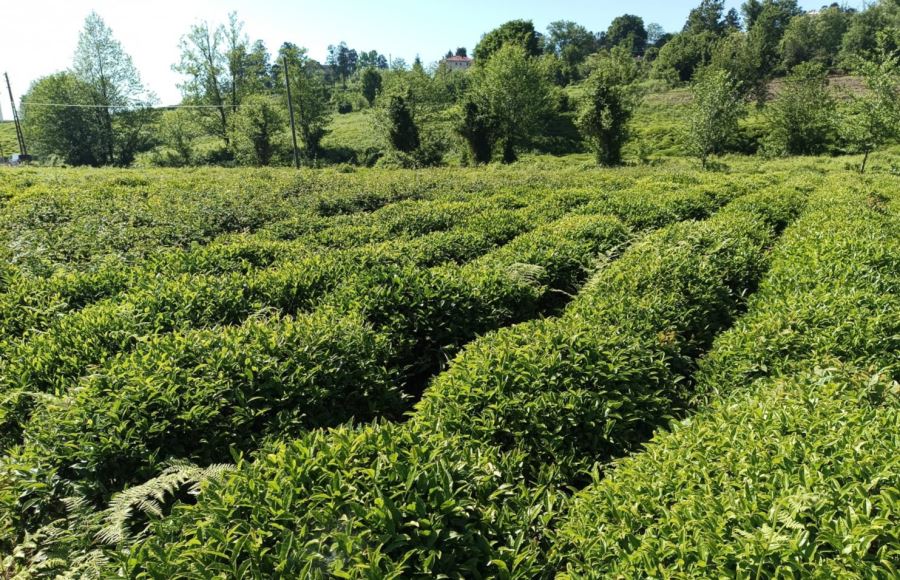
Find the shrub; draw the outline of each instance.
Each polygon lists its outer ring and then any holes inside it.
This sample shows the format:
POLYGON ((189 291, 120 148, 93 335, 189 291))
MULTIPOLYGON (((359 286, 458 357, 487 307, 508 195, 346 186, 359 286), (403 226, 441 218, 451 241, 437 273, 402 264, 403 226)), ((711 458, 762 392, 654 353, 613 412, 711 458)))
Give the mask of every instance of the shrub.
POLYGON ((894 434, 898 422, 896 388, 887 377, 850 368, 815 370, 758 385, 751 393, 742 393, 662 435, 642 453, 619 464, 610 476, 580 496, 562 530, 560 548, 570 578, 664 574, 678 576, 726 575, 864 577, 892 576, 896 569, 899 515, 896 508, 895 489, 883 483, 897 476, 898 445, 894 434))
POLYGON ((502 146, 504 163, 511 163, 517 159, 517 151, 531 142, 537 135, 552 111, 552 101, 549 83, 537 59, 532 58, 519 46, 509 44, 501 47, 477 70, 467 99, 477 106, 474 128, 485 124, 491 128, 490 132, 502 146))
POLYGON ((125 574, 163 576, 216 574, 263 577, 284 574, 298 577, 424 575, 457 575, 485 577, 529 570, 528 556, 545 521, 524 516, 535 501, 532 494, 517 485, 517 455, 499 456, 494 449, 473 447, 463 438, 424 435, 400 425, 376 424, 358 429, 342 428, 325 433, 315 432, 295 442, 277 444, 265 450, 253 464, 246 464, 220 485, 212 484, 202 493, 202 509, 183 507, 155 527, 149 541, 135 546, 131 555, 120 559, 125 574), (498 550, 511 536, 521 543, 514 549, 498 550), (250 538, 254 541, 229 541, 224 538, 250 538))
POLYGON ((622 160, 622 148, 629 138, 628 123, 637 105, 636 93, 632 83, 636 80, 638 71, 632 56, 624 50, 614 50, 609 57, 595 60, 597 66, 587 81, 587 93, 581 105, 578 120, 579 129, 594 151, 599 165, 619 165, 622 160))
POLYGON ((707 167, 708 158, 712 155, 722 153, 738 133, 738 121, 744 112, 742 100, 736 83, 727 72, 710 68, 704 70, 692 86, 693 101, 688 118, 688 125, 684 137, 687 151, 701 160, 703 168, 707 167))
POLYGON ((739 321, 735 328, 721 336, 716 347, 701 367, 701 383, 713 393, 726 395, 764 376, 792 372, 793 365, 831 355, 856 364, 862 356, 870 365, 873 357, 887 367, 889 359, 880 359, 877 354, 897 349, 897 322, 887 314, 897 308, 896 294, 900 280, 894 273, 900 270, 900 242, 894 229, 897 224, 872 208, 865 196, 845 194, 839 197, 818 198, 812 212, 787 232, 785 241, 775 253, 773 269, 750 304, 750 313, 739 321))
POLYGON ((277 148, 287 126, 287 119, 283 104, 273 97, 254 95, 244 99, 234 122, 234 144, 238 158, 252 165, 263 166, 269 165, 276 156, 277 148))
POLYGON ((764 146, 767 152, 777 155, 814 155, 827 151, 833 139, 836 104, 829 92, 826 71, 823 67, 806 62, 795 67, 779 93, 766 109, 768 130, 764 146))
POLYGON ((870 153, 896 137, 900 131, 900 74, 900 56, 884 56, 880 62, 860 62, 860 70, 868 90, 866 94, 854 97, 844 109, 840 123, 840 135, 852 152, 864 154, 860 166, 860 173, 864 173, 870 153))
POLYGON ((389 143, 394 150, 404 153, 412 153, 418 149, 421 143, 418 128, 415 122, 412 111, 405 97, 398 95, 392 95, 388 101, 386 111, 387 135, 389 143))
POLYGON ((364 70, 361 76, 362 89, 362 93, 370 107, 374 105, 376 97, 381 90, 383 82, 381 74, 376 69, 369 67, 364 70))
POLYGON ((29 446, 47 462, 60 466, 63 477, 83 483, 86 495, 95 499, 130 482, 149 478, 164 458, 179 457, 206 463, 230 460, 229 448, 251 449, 269 433, 294 431, 356 418, 371 418, 373 411, 387 413, 401 409, 396 374, 382 365, 391 346, 384 336, 374 332, 360 316, 349 316, 327 308, 296 320, 256 321, 230 329, 170 334, 151 341, 143 348, 119 359, 87 380, 67 398, 40 407, 26 429, 29 446), (340 418, 332 402, 341 400, 340 418), (343 364, 328 364, 337 359, 343 364))
MULTIPOLYGON (((482 332, 537 315, 547 286, 508 268, 515 255, 487 266, 424 269, 402 264, 375 264, 354 275, 316 310, 292 320, 251 320, 237 327, 179 332, 150 339, 131 353, 118 356, 88 378, 68 397, 41 405, 25 428, 26 451, 60 472, 63 479, 76 482, 93 501, 152 474, 162 461, 175 458, 201 462, 227 461, 230 447, 251 451, 267 436, 281 436, 354 418, 365 420, 381 414, 394 417, 402 407, 401 387, 416 393, 422 380, 437 370, 445 355, 482 332), (328 408, 338 403, 343 412, 329 413, 328 408)), ((609 217, 578 217, 572 225, 544 229, 543 238, 555 239, 560 252, 549 251, 523 256, 543 265, 539 258, 560 263, 577 259, 582 263, 624 241, 625 228, 609 217)), ((569 288, 588 273, 571 268, 551 268, 560 278, 544 280, 569 288)), ((37 489, 33 483, 14 475, 12 485, 26 498, 37 489)))
POLYGON ((492 121, 487 112, 480 108, 478 103, 472 100, 466 100, 462 106, 462 114, 455 128, 458 134, 465 140, 472 158, 476 164, 488 164, 492 158, 495 137, 493 133, 492 121))

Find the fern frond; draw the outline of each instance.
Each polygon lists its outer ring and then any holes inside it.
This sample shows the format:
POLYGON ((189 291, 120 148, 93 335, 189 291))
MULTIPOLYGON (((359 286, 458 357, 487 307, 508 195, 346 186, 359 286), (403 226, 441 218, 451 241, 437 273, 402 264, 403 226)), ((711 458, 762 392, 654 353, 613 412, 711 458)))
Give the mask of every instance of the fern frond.
POLYGON ((134 536, 130 531, 130 525, 138 513, 146 516, 161 517, 164 513, 167 498, 172 498, 187 485, 187 492, 196 495, 204 482, 220 478, 235 468, 231 464, 218 464, 202 467, 182 461, 172 463, 156 477, 142 484, 126 489, 113 497, 108 507, 102 514, 104 525, 94 536, 98 541, 107 544, 115 544, 140 537, 143 531, 134 536))

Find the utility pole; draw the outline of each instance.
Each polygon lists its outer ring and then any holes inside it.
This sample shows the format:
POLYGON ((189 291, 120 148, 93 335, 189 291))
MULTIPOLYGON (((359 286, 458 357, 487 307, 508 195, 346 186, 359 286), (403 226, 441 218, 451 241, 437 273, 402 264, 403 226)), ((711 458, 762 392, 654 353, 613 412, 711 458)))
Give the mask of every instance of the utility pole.
POLYGON ((15 103, 9 79, 8 74, 4 73, 5 80, 7 85, 12 111, 14 121, 16 129, 17 138, 20 150, 20 154, 22 158, 27 158, 27 149, 23 131, 22 130, 15 103))
POLYGON ((294 164, 296 169, 300 169, 300 163, 298 150, 294 114, 288 68, 288 63, 286 55, 283 59, 283 63, 289 111, 290 123, 292 136, 293 152, 294 164))

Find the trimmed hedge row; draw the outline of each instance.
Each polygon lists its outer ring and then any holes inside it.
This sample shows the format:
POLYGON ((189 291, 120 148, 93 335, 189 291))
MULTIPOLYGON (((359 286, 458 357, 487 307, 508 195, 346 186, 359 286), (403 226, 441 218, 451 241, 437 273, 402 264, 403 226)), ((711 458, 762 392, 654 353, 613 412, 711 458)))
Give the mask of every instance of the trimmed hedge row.
MULTIPOLYGON (((775 235, 767 214, 728 208, 709 221, 678 224, 650 235, 597 275, 561 318, 528 323, 488 334, 471 343, 432 384, 410 422, 402 426, 375 424, 357 430, 343 428, 270 447, 221 482, 212 482, 194 506, 178 506, 169 517, 154 524, 149 539, 119 553, 117 572, 133 577, 200 577, 210 572, 248 576, 359 577, 437 576, 472 577, 532 577, 545 573, 546 527, 552 526, 560 496, 549 483, 574 480, 595 461, 625 453, 676 410, 688 391, 680 373, 694 366, 685 357, 709 342, 718 328, 705 325, 708 319, 727 323, 765 266, 767 250, 775 235)), ((796 211, 803 203, 799 194, 791 199, 796 211)))
POLYGON ((813 210, 789 230, 776 255, 772 271, 752 302, 749 314, 717 341, 699 376, 701 390, 716 401, 710 408, 656 438, 645 451, 621 462, 607 477, 582 492, 561 531, 557 552, 569 577, 708 576, 752 577, 895 577, 900 569, 900 514, 897 483, 900 477, 900 395, 900 220, 883 212, 864 194, 830 194, 814 200, 813 210))
POLYGON ((438 199, 395 204, 370 214, 340 215, 328 218, 312 216, 299 218, 281 227, 279 239, 267 239, 267 232, 251 235, 238 233, 220 236, 209 245, 151 253, 138 267, 124 267, 116 261, 102 262, 88 273, 60 271, 47 278, 16 276, 12 290, 0 294, 0 330, 5 338, 14 339, 30 330, 44 330, 61 316, 103 299, 115 297, 129 288, 158 287, 161 279, 182 278, 184 274, 213 276, 251 274, 257 269, 274 267, 306 258, 312 253, 330 249, 346 249, 375 244, 396 249, 398 254, 411 253, 413 261, 428 266, 448 261, 465 262, 539 225, 556 219, 596 198, 584 213, 610 213, 604 207, 639 228, 707 214, 723 201, 724 197, 705 193, 673 193, 617 191, 591 194, 578 190, 551 193, 532 191, 521 197, 500 194, 463 203, 438 199))
MULTIPOLYGON (((174 277, 170 283, 176 286, 186 273, 204 276, 251 275, 258 268, 274 268, 331 248, 353 248, 369 244, 379 244, 401 255, 410 251, 421 256, 424 265, 436 264, 443 258, 465 261, 559 216, 551 213, 507 209, 489 199, 471 203, 464 211, 458 202, 452 205, 461 219, 453 230, 424 236, 421 240, 413 236, 395 237, 391 230, 399 223, 418 220, 425 209, 415 209, 411 219, 399 211, 366 220, 371 223, 362 228, 365 233, 339 219, 315 219, 305 222, 305 235, 290 242, 270 240, 245 235, 225 236, 208 245, 186 250, 168 251, 153 255, 136 267, 126 267, 113 263, 102 264, 95 270, 87 272, 60 272, 46 278, 20 276, 7 292, 0 294, 0 330, 6 338, 15 338, 30 330, 42 330, 63 315, 104 298, 129 299, 116 296, 129 288, 166 292, 158 287, 174 277), (397 247, 410 244, 410 249, 397 247)), ((427 209, 436 211, 448 204, 428 202, 427 209)))
POLYGON ((753 175, 698 174, 692 171, 637 168, 614 173, 559 166, 518 166, 485 172, 445 168, 420 171, 365 171, 354 173, 322 171, 296 173, 288 170, 141 170, 140 176, 129 170, 95 170, 19 169, 4 172, 0 181, 11 196, 7 203, 0 205, 0 246, 9 247, 23 270, 42 276, 55 269, 90 270, 109 260, 121 265, 137 263, 165 248, 189 248, 194 244, 206 244, 224 235, 284 232, 302 232, 309 223, 325 218, 373 212, 402 200, 461 202, 493 197, 522 198, 534 201, 555 191, 589 192, 588 198, 603 190, 663 191, 705 187, 723 189, 757 187, 781 178, 785 171, 753 175))
POLYGON ((701 368, 701 382, 710 397, 734 391, 761 377, 777 373, 790 373, 793 364, 823 356, 836 356, 849 363, 870 364, 873 358, 879 358, 884 366, 891 364, 890 353, 900 350, 896 303, 888 298, 900 293, 900 254, 897 243, 896 219, 880 210, 870 194, 824 195, 813 201, 814 213, 792 228, 786 242, 775 256, 775 265, 751 305, 750 315, 743 317, 732 331, 725 334, 701 368))
POLYGON ((445 171, 406 173, 369 171, 358 174, 323 172, 297 174, 291 171, 143 170, 139 176, 130 171, 62 171, 44 168, 3 173, 3 186, 16 193, 0 209, 0 240, 15 249, 16 259, 28 270, 40 275, 56 268, 89 269, 110 259, 125 264, 139 261, 163 248, 187 248, 194 244, 205 244, 222 235, 255 232, 271 224, 293 218, 299 225, 325 217, 373 211, 390 204, 407 199, 449 201, 477 200, 502 192, 520 190, 528 196, 558 189, 562 183, 573 180, 546 172, 483 180, 463 171, 445 171))
MULTIPOLYGON (((118 299, 96 304, 59 320, 48 332, 26 337, 7 346, 3 370, 6 398, 0 405, 0 422, 5 446, 17 439, 21 424, 27 419, 31 398, 16 393, 43 392, 60 393, 88 368, 120 352, 129 351, 146 336, 185 328, 237 323, 253 313, 269 307, 283 314, 293 314, 314 305, 346 278, 355 279, 335 301, 352 303, 355 295, 375 297, 369 288, 389 288, 406 276, 392 263, 410 261, 428 264, 449 258, 462 261, 505 241, 521 230, 584 202, 581 194, 559 194, 525 209, 525 220, 505 209, 477 213, 463 228, 450 232, 427 235, 413 240, 340 253, 310 256, 284 266, 248 275, 188 276, 149 282, 118 299), (470 233, 473 226, 484 227, 484 235, 470 233)), ((519 320, 533 316, 536 306, 543 310, 560 305, 584 277, 598 247, 585 225, 593 222, 575 220, 569 231, 554 232, 555 226, 539 229, 537 235, 525 235, 476 263, 478 269, 504 268, 517 262, 541 266, 541 270, 521 272, 536 278, 536 282, 554 290, 554 294, 544 294, 540 306, 522 302, 525 314, 512 316, 507 320, 519 320)), ((716 203, 709 195, 689 196, 686 202, 676 193, 645 198, 622 213, 627 220, 639 223, 682 218, 710 211, 716 203)), ((414 362, 413 376, 428 377, 446 354, 435 349, 442 344, 441 326, 432 326, 436 335, 427 345, 411 336, 411 348, 419 348, 424 355, 414 362)), ((406 306, 395 299, 390 307, 401 313, 406 306)), ((448 320, 451 337, 460 323, 448 320)), ((603 239, 610 232, 600 227, 597 234, 603 239)), ((461 337, 456 337, 446 344, 461 344, 461 337)), ((489 324, 480 328, 495 328, 489 324)))
POLYGON ((526 456, 474 444, 466 437, 437 436, 392 423, 373 423, 360 428, 342 427, 326 431, 313 431, 297 441, 278 441, 257 455, 252 464, 241 462, 227 481, 206 486, 196 506, 176 505, 170 516, 153 522, 149 540, 106 555, 112 559, 104 574, 110 577, 151 578, 402 578, 530 578, 540 567, 534 545, 552 519, 551 499, 523 486, 518 465, 526 456))
MULTIPOLYGON (((100 500, 124 485, 148 478, 169 458, 178 457, 201 461, 221 461, 230 458, 229 446, 250 451, 269 435, 285 435, 354 418, 365 421, 377 415, 396 415, 404 409, 402 387, 424 370, 432 372, 441 352, 472 339, 476 334, 536 314, 541 296, 548 289, 506 268, 447 267, 428 270, 406 267, 369 270, 337 292, 321 308, 294 321, 252 322, 234 328, 171 334, 152 339, 146 346, 117 358, 87 378, 65 398, 44 404, 25 428, 26 447, 12 455, 38 466, 46 475, 39 479, 77 482, 80 494, 100 500), (348 322, 357 321, 355 334, 327 318, 324 313, 352 313, 348 322), (311 333, 293 331, 301 340, 284 345, 283 336, 298 327, 311 333)), ((607 216, 572 216, 527 236, 542 244, 553 238, 561 252, 549 254, 548 265, 574 260, 572 247, 581 248, 581 261, 624 242, 629 232, 618 220, 607 216)), ((18 498, 8 513, 21 511, 25 522, 40 521, 55 504, 42 496, 48 486, 7 474, 18 498), (32 505, 43 511, 31 517, 22 505, 32 505)))
MULTIPOLYGON (((49 332, 26 337, 17 344, 9 344, 4 350, 12 363, 5 373, 8 378, 33 390, 50 391, 82 371, 85 365, 99 361, 143 336, 182 327, 237 323, 253 313, 270 307, 289 315, 312 304, 324 294, 355 273, 380 264, 409 261, 428 266, 444 259, 465 261, 498 245, 527 229, 530 223, 504 212, 489 212, 482 216, 486 229, 485 233, 473 232, 468 225, 455 231, 429 235, 412 241, 373 246, 354 251, 309 255, 275 268, 247 274, 225 274, 168 278, 147 278, 135 289, 117 299, 95 305, 59 320, 49 332), (78 356, 92 351, 94 356, 78 356)), ((44 307, 27 311, 43 313, 52 321, 52 311, 44 307)), ((248 254, 241 251, 238 255, 243 261, 248 254)), ((84 281, 86 275, 73 277, 84 281)))
POLYGON ((110 268, 90 273, 62 272, 56 273, 48 278, 30 278, 18 274, 11 276, 4 292, 0 294, 0 349, 4 350, 4 343, 19 337, 30 329, 43 329, 66 313, 115 294, 124 289, 130 277, 126 269, 120 268, 110 268))
POLYGON ((548 463, 565 473, 565 480, 574 481, 596 461, 603 461, 635 448, 671 417, 683 411, 688 400, 696 358, 709 346, 715 334, 728 326, 767 266, 767 248, 775 238, 775 227, 784 211, 799 213, 805 195, 785 193, 752 194, 759 204, 739 200, 706 222, 677 224, 651 235, 628 251, 613 267, 603 271, 585 287, 563 317, 499 331, 471 344, 447 372, 438 377, 417 408, 416 421, 430 431, 462 433, 482 443, 527 449, 531 476, 548 463))
MULTIPOLYGON (((490 258, 467 267, 438 269, 432 272, 433 278, 416 287, 416 282, 403 287, 403 283, 417 280, 415 272, 386 269, 373 272, 374 278, 347 285, 344 292, 338 292, 332 301, 337 308, 362 310, 380 328, 389 329, 395 341, 391 357, 382 357, 390 367, 403 369, 403 384, 434 372, 446 355, 447 349, 471 339, 476 333, 531 316, 540 308, 539 298, 552 288, 573 289, 586 274, 597 252, 612 251, 625 240, 626 230, 614 220, 600 216, 575 216, 518 239, 507 249, 490 258), (506 268, 518 262, 527 262, 542 267, 537 270, 515 268, 509 273, 506 268), (410 314, 419 305, 432 309, 425 316, 421 312, 410 314), (469 288, 460 288, 460 281, 468 281, 469 288), (502 305, 506 303, 516 305, 512 310, 502 305), (362 302, 347 306, 360 298, 362 302)), ((100 393, 86 389, 84 408, 98 411, 110 402, 100 393)), ((348 405, 343 413, 335 413, 334 420, 338 422, 350 417, 365 418, 369 416, 354 405, 348 405)), ((52 436, 48 445, 75 440, 81 433, 80 419, 76 419, 69 437, 52 436)), ((22 417, 21 402, 14 400, 9 417, 22 417)), ((74 345, 62 343, 59 352, 71 360, 74 345)), ((130 333, 107 332, 99 333, 105 337, 133 339, 130 333)), ((316 426, 301 415, 293 423, 316 426)), ((65 418, 53 417, 47 423, 65 425, 65 418)), ((36 352, 43 355, 54 352, 42 345, 36 352)), ((204 300, 186 301, 208 307, 211 301, 204 300)), ((671 200, 660 198, 655 206, 667 205, 671 200)), ((154 348, 153 342, 134 356, 154 348)), ((43 505, 47 502, 34 500, 31 505, 43 505)), ((122 470, 132 476, 131 466, 122 470)), ((58 372, 44 374, 58 378, 58 372)), ((118 408, 129 405, 121 403, 112 407, 118 408)), ((656 207, 648 204, 646 212, 656 207)), ((70 452, 65 442, 61 448, 70 452)), ((564 201, 561 210, 571 203, 564 201)))
POLYGON ((567 571, 565 578, 656 577, 753 577, 896 578, 900 561, 900 514, 896 482, 900 476, 900 404, 896 379, 822 360, 827 369, 808 370, 779 379, 765 379, 749 393, 739 393, 669 433, 659 436, 644 452, 618 465, 606 480, 585 491, 562 528, 559 552, 567 571))

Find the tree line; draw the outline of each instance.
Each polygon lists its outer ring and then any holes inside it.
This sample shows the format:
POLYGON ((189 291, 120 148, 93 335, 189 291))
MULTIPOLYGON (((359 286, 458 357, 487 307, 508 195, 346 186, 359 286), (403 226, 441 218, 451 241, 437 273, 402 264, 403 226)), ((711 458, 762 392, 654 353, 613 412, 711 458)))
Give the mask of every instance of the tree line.
MULTIPOLYGON (((618 17, 599 33, 571 21, 555 21, 541 34, 529 20, 512 20, 485 34, 472 52, 474 63, 470 70, 451 70, 444 61, 426 67, 418 56, 412 64, 379 53, 349 48, 344 42, 329 46, 324 64, 312 59, 305 48, 286 41, 273 57, 261 40, 251 41, 234 12, 220 26, 204 22, 193 25, 180 41, 180 59, 172 68, 182 75, 180 108, 156 109, 157 99, 143 87, 138 71, 102 19, 94 12, 87 17, 69 70, 36 80, 22 102, 26 130, 36 153, 71 164, 128 165, 142 152, 158 165, 225 164, 267 165, 288 163, 290 154, 287 93, 290 97, 303 161, 311 166, 332 160, 335 153, 321 147, 335 116, 364 108, 382 143, 353 161, 408 167, 440 164, 454 147, 464 163, 513 162, 524 151, 550 149, 568 137, 568 148, 591 148, 602 165, 620 164, 634 113, 649 88, 690 85, 693 98, 683 147, 706 163, 710 156, 733 148, 740 118, 755 104, 764 114, 767 129, 758 146, 766 154, 817 154, 840 148, 864 154, 897 136, 897 58, 900 53, 900 1, 882 0, 860 11, 833 4, 811 12, 802 11, 795 0, 746 0, 739 10, 725 10, 723 0, 703 0, 689 14, 681 31, 671 33, 632 14, 618 17), (858 76, 868 89, 852 98, 836 99, 827 86, 829 73, 848 72, 858 76), (780 85, 773 98, 771 87, 776 78, 780 85)), ((470 55, 465 47, 448 50, 446 57, 470 55)))

